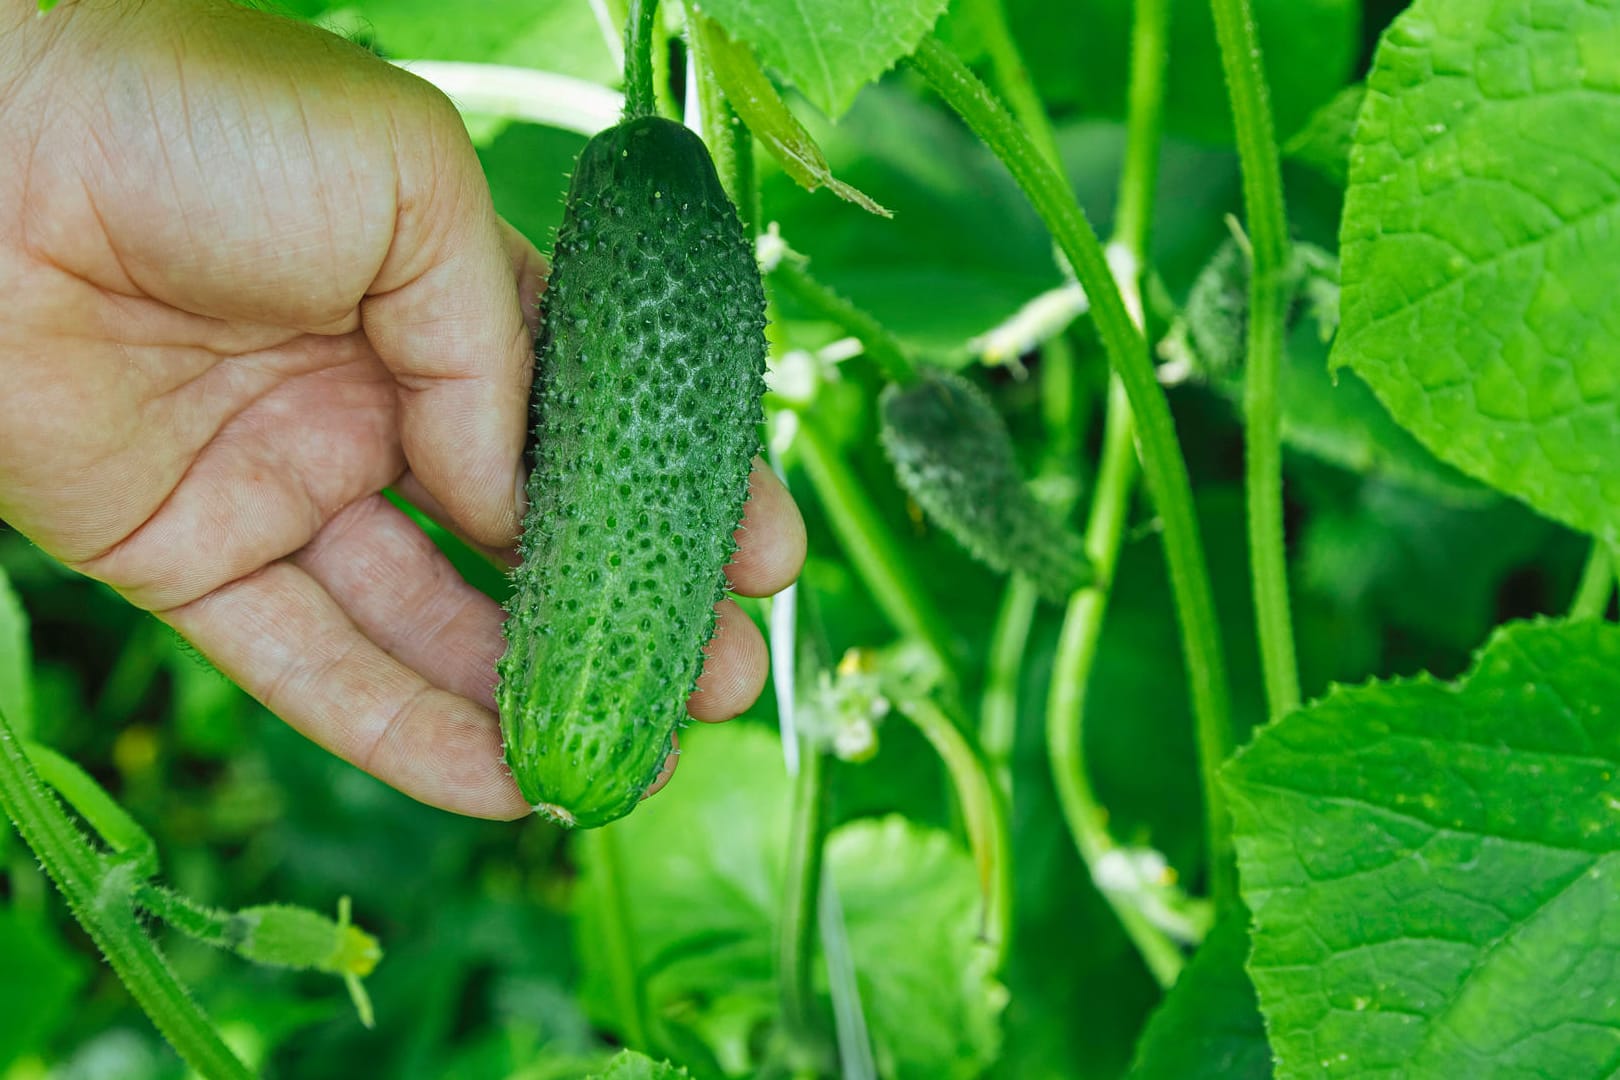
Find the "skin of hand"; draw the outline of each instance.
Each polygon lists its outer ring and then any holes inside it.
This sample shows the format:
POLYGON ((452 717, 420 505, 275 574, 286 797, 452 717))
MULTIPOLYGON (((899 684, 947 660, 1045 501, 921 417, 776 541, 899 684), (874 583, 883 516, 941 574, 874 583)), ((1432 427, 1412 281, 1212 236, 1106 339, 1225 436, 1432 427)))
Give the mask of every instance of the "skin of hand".
MULTIPOLYGON (((511 819, 529 812, 503 766, 492 692, 502 643, 500 607, 465 583, 421 531, 379 493, 389 485, 475 545, 508 553, 518 533, 535 311, 545 261, 497 216, 476 156, 453 105, 426 83, 321 30, 216 0, 76 1, 37 16, 32 2, 0 0, 0 179, 0 292, 9 302, 0 334, 0 517, 75 570, 105 582, 179 631, 240 685, 312 740, 421 801, 465 814, 511 819)), ((742 595, 769 595, 791 582, 804 558, 804 529, 792 500, 767 469, 757 467, 729 583, 742 595)), ((763 688, 767 653, 754 623, 727 601, 689 712, 700 720, 724 720, 744 710, 763 688)))

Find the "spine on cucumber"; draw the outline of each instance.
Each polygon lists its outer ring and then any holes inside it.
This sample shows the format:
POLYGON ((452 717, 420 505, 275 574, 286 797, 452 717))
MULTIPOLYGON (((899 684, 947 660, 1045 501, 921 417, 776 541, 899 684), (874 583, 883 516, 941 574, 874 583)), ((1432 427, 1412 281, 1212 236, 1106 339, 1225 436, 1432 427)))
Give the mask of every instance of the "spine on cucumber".
POLYGON ((536 349, 532 467, 514 596, 509 600, 498 699, 508 764, 524 796, 540 813, 569 826, 598 826, 630 812, 660 771, 701 670, 759 443, 765 357, 763 292, 752 249, 700 139, 676 122, 640 116, 597 135, 585 147, 575 170, 542 304, 543 328, 536 349))

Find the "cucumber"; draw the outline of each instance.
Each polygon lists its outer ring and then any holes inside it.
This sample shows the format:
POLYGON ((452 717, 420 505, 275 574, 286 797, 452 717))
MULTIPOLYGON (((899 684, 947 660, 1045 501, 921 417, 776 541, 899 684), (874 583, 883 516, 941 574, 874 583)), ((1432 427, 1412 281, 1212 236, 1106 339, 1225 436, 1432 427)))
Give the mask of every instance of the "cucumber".
POLYGON ((881 438, 902 487, 932 521, 957 540, 976 559, 1000 573, 1020 572, 1028 576, 1043 596, 1059 603, 1094 579, 1082 538, 1048 507, 1038 502, 1020 476, 1013 440, 1002 418, 985 394, 967 379, 938 369, 924 369, 912 385, 888 385, 881 397, 881 438))
POLYGON ((536 348, 529 501, 504 631, 507 644, 497 694, 507 761, 523 795, 538 813, 569 827, 599 826, 631 812, 663 765, 701 670, 748 490, 752 459, 759 450, 765 363, 764 296, 753 250, 700 139, 680 124, 644 115, 604 131, 586 144, 574 173, 542 303, 543 329, 536 348))

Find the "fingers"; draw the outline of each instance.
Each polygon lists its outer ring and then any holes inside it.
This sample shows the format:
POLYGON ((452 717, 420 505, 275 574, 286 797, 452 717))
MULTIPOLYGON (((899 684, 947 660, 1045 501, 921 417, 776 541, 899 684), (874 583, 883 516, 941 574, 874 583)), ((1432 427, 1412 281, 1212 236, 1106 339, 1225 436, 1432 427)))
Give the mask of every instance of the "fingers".
POLYGON ((671 733, 672 750, 667 756, 659 773, 643 793, 642 798, 645 799, 655 794, 664 788, 673 776, 677 766, 680 752, 678 733, 671 733))
POLYGON ((750 481, 750 495, 742 524, 736 534, 739 548, 726 572, 730 588, 741 595, 759 597, 773 595, 794 581, 802 568, 806 553, 806 536, 803 520, 790 494, 764 462, 756 457, 750 481))
POLYGON ((693 718, 707 722, 717 722, 731 719, 745 711, 756 701, 764 686, 769 672, 768 652, 762 636, 752 620, 733 602, 728 600, 717 605, 718 619, 715 634, 706 651, 707 658, 695 691, 688 702, 687 711, 693 718))
POLYGON ((540 318, 539 301, 549 270, 549 262, 528 239, 502 217, 498 222, 517 288, 523 316, 532 338, 538 335, 540 318))
POLYGON ((495 665, 505 648, 501 632, 503 611, 495 601, 465 582, 435 544, 408 517, 379 494, 357 502, 336 517, 292 560, 324 588, 363 635, 396 659, 422 675, 429 683, 494 710, 495 665))
POLYGON ((366 637, 311 575, 291 562, 279 562, 162 616, 248 692, 313 741, 422 802, 479 818, 514 819, 530 812, 504 767, 495 715, 462 697, 438 688, 366 637))
POLYGON ((510 544, 518 533, 517 495, 527 418, 533 340, 519 281, 532 276, 538 253, 511 255, 511 234, 502 229, 473 149, 453 108, 440 96, 412 102, 397 115, 400 196, 393 245, 361 307, 362 325, 380 357, 400 386, 401 439, 411 470, 472 540, 495 548, 510 544))

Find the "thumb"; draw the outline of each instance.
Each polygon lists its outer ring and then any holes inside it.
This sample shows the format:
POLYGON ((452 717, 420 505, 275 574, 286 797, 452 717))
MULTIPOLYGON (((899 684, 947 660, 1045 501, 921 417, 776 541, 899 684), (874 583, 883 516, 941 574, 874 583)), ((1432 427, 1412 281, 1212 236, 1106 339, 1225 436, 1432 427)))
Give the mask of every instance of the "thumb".
POLYGON ((393 116, 398 182, 396 223, 391 248, 361 306, 361 322, 370 342, 399 385, 403 450, 411 471, 469 539, 494 547, 509 547, 519 532, 517 498, 532 365, 532 329, 525 317, 524 266, 543 265, 538 255, 520 261, 512 254, 479 163, 458 114, 442 94, 412 77, 421 92, 406 94, 393 116))

